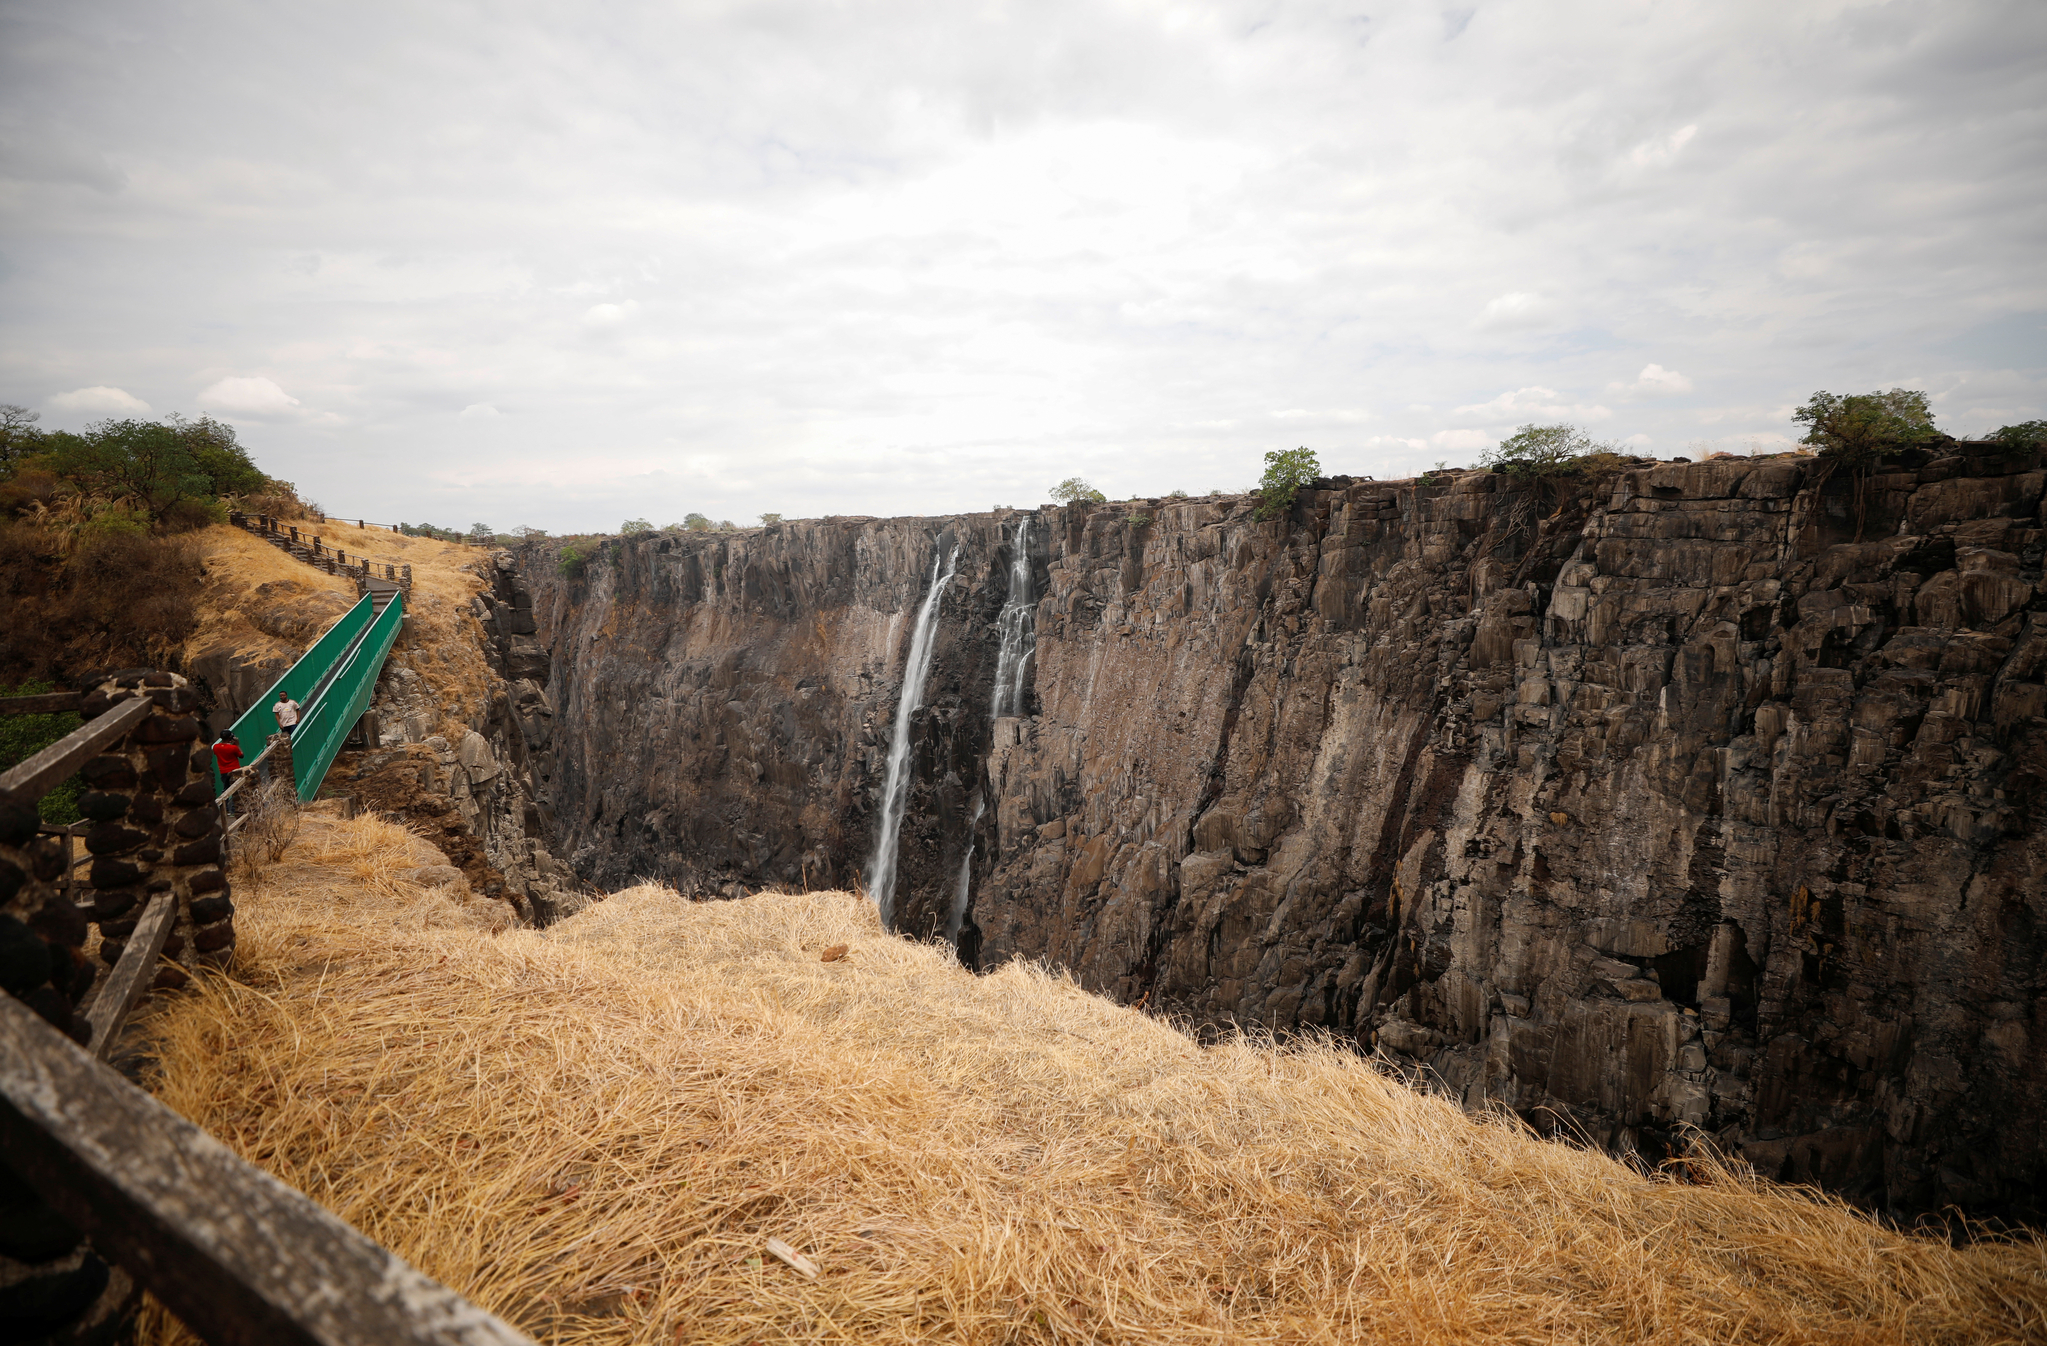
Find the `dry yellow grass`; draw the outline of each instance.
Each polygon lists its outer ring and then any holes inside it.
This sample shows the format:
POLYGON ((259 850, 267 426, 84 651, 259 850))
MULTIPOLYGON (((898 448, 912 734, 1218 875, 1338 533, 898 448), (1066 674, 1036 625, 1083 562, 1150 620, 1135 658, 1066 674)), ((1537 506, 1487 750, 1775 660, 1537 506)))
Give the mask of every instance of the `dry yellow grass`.
MULTIPOLYGON (((628 890, 547 932, 481 929, 486 914, 397 878, 419 855, 390 823, 314 817, 284 863, 242 890, 238 970, 157 1014, 166 1101, 418 1265, 545 1340, 565 1342, 2020 1342, 2047 1334, 2047 1254, 2031 1243, 1956 1249, 1889 1231, 1833 1203, 1718 1176, 1707 1185, 1648 1179, 1604 1158, 1537 1139, 1510 1122, 1475 1121, 1328 1046, 1199 1045, 1172 1028, 1026 965, 975 978, 940 949, 886 935, 865 902, 829 892, 694 906, 655 886, 628 890), (822 1268, 814 1283, 763 1251, 776 1236, 822 1268)), ((172 1340, 176 1328, 154 1314, 144 1340, 172 1340)))

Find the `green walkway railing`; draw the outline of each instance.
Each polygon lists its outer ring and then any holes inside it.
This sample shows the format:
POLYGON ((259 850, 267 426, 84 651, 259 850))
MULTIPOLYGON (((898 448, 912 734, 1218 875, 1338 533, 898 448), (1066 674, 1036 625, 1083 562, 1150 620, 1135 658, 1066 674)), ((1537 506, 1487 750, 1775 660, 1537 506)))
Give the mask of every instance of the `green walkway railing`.
POLYGON ((232 725, 234 734, 252 756, 279 728, 271 708, 283 692, 301 703, 300 723, 292 744, 295 783, 301 801, 312 800, 348 734, 369 705, 379 675, 403 620, 403 595, 393 592, 381 612, 375 611, 376 594, 366 594, 232 725))

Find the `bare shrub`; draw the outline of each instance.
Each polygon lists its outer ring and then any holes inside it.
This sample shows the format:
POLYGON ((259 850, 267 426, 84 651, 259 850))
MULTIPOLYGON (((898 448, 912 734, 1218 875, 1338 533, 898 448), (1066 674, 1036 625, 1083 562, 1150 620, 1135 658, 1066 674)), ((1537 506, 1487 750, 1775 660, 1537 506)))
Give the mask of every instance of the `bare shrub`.
POLYGON ((77 678, 102 668, 170 665, 198 622, 194 596, 202 583, 199 547, 190 534, 168 537, 133 529, 87 525, 69 537, 30 521, 0 524, 0 632, 0 678, 77 678))
POLYGON ((247 817, 237 830, 238 856, 252 869, 276 863, 298 836, 301 824, 301 813, 294 783, 290 777, 280 774, 246 787, 237 797, 247 817))

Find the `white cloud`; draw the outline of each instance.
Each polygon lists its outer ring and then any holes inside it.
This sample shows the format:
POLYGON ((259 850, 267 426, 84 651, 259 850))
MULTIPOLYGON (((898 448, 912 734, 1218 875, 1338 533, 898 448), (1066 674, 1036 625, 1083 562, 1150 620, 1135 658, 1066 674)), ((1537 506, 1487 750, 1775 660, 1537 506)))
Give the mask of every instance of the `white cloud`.
POLYGON ((272 382, 206 403, 239 420, 258 463, 333 505, 403 479, 406 512, 573 530, 640 516, 934 512, 1031 498, 1076 472, 1123 491, 1255 480, 1263 450, 1307 442, 1334 473, 1481 449, 1521 422, 1570 422, 1667 446, 1722 432, 1797 434, 1787 414, 1815 390, 1882 388, 1920 376, 1955 430, 2047 412, 2047 369, 2036 356, 2047 283, 2032 189, 2047 155, 2047 6, 1953 0, 1810 6, 1602 5, 1378 6, 1362 28, 1342 5, 1148 4, 614 5, 594 24, 531 2, 470 9, 361 0, 338 27, 305 7, 272 7, 258 23, 224 0, 162 5, 17 0, 6 20, 38 40, 0 44, 8 144, 49 160, 1 174, 1 388, 176 387, 258 369, 272 382), (445 422, 483 387, 517 400, 517 411, 455 436, 445 422), (195 83, 163 50, 203 50, 238 79, 195 83), (1663 374, 1610 381, 1653 349, 1663 374))
POLYGON ((149 404, 117 387, 95 385, 57 394, 47 399, 45 405, 53 411, 83 414, 118 416, 147 416, 151 411, 149 404))
POLYGON ((494 405, 487 403, 475 403, 467 406, 458 414, 461 419, 486 419, 497 418, 502 414, 494 405))
POLYGON ((637 301, 629 301, 622 303, 601 303, 590 307, 583 316, 583 324, 590 329, 603 329, 619 326, 632 317, 639 308, 637 301))
POLYGON ((1633 382, 1615 382, 1608 385, 1609 391, 1633 394, 1650 397, 1670 396, 1693 391, 1692 380, 1678 371, 1667 369, 1658 364, 1651 363, 1645 366, 1633 382))
POLYGON ((1555 320, 1556 308, 1547 298, 1537 293, 1515 291, 1502 294, 1489 301, 1475 319, 1474 326, 1482 331, 1507 332, 1533 329, 1549 325, 1555 320))
POLYGON ((1613 412, 1603 405, 1568 402, 1552 388, 1530 386, 1502 393, 1487 401, 1458 407, 1454 414, 1462 418, 1497 424, 1538 420, 1600 421, 1611 418, 1613 412))
POLYGON ((290 413, 300 406, 298 399, 292 397, 270 378, 259 376, 222 378, 199 392, 198 402, 201 407, 232 413, 262 416, 290 413))
POLYGON ((1670 163, 1697 134, 1698 124, 1689 124, 1667 135, 1643 142, 1635 147, 1629 155, 1630 162, 1639 167, 1657 166, 1670 163))

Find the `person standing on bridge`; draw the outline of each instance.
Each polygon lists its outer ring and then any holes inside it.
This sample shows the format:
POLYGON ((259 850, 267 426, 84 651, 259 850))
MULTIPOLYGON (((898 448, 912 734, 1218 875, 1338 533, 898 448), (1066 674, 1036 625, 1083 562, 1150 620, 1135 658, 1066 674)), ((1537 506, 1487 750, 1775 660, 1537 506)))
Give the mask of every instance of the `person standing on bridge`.
POLYGON ((300 720, 300 705, 286 693, 280 692, 279 698, 272 708, 273 714, 279 727, 287 736, 295 739, 296 729, 300 720))

